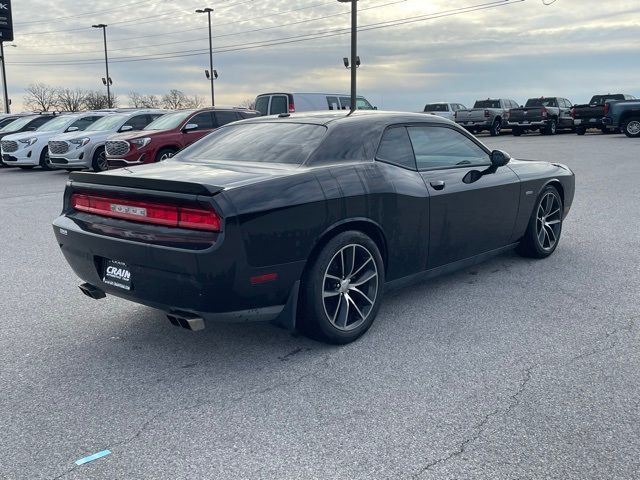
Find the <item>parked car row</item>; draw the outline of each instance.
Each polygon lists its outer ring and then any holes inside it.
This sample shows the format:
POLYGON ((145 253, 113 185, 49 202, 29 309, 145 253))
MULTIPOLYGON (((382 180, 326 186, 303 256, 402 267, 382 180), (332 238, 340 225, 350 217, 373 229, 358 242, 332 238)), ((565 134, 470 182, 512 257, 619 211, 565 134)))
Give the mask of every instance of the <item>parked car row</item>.
POLYGON ((110 168, 157 162, 170 157, 180 150, 217 128, 228 123, 258 115, 256 111, 239 108, 215 108, 172 111, 153 109, 115 109, 68 114, 47 113, 17 116, 0 129, 2 165, 29 169, 39 166, 46 170, 54 169, 103 171, 110 168))
POLYGON ((537 131, 546 135, 552 135, 561 130, 569 130, 583 136, 589 128, 598 128, 604 133, 615 131, 621 131, 630 137, 640 137, 640 102, 631 95, 625 94, 594 95, 588 105, 573 105, 571 101, 563 97, 548 97, 530 98, 522 107, 512 99, 502 98, 479 100, 475 102, 472 110, 459 103, 441 102, 427 104, 423 112, 440 116, 454 121, 473 133, 487 131, 493 136, 499 135, 503 129, 510 129, 514 137, 530 131, 537 131))

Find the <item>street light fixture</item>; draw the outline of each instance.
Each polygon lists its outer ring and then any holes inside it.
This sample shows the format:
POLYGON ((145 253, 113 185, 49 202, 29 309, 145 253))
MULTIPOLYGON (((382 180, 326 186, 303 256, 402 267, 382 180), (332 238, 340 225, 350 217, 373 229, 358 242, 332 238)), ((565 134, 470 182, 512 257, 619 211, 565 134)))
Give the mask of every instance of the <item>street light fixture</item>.
POLYGON ((210 81, 211 89, 211 98, 212 106, 216 106, 215 105, 214 77, 217 78, 217 72, 213 68, 213 59, 212 36, 212 25, 211 14, 215 10, 211 8, 196 9, 194 13, 206 13, 208 16, 209 42, 210 72, 213 72, 213 75, 207 73, 207 77, 210 81))
POLYGON ((356 111, 357 83, 357 69, 360 65, 360 60, 357 54, 357 0, 337 0, 341 3, 351 3, 351 56, 350 63, 346 56, 343 60, 346 68, 349 68, 349 62, 351 66, 351 98, 350 100, 351 112, 356 111))
POLYGON ((103 31, 105 62, 106 78, 103 78, 103 83, 107 88, 107 100, 108 108, 112 107, 111 97, 110 90, 110 86, 113 83, 109 75, 108 62, 107 46, 106 29, 108 25, 104 24, 97 24, 92 26, 92 28, 101 28, 103 31))

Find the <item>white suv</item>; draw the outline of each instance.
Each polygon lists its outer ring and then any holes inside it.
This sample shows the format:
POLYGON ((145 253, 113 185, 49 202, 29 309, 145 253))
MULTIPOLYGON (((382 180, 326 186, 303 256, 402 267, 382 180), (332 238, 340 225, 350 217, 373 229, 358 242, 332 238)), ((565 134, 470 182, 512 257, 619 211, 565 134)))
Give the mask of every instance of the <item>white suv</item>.
POLYGON ((107 114, 102 112, 88 112, 77 114, 65 114, 51 120, 34 130, 4 136, 1 143, 2 153, 7 160, 6 165, 24 168, 32 168, 38 165, 46 170, 50 170, 51 166, 48 151, 48 143, 50 138, 61 133, 82 131, 107 114))
POLYGON ((97 172, 106 170, 108 166, 105 154, 105 144, 108 137, 115 133, 136 130, 141 130, 154 120, 167 112, 161 110, 134 110, 107 115, 91 125, 90 129, 79 134, 75 132, 67 133, 53 137, 49 141, 49 149, 50 165, 55 168, 60 168, 69 170, 90 168, 97 172))

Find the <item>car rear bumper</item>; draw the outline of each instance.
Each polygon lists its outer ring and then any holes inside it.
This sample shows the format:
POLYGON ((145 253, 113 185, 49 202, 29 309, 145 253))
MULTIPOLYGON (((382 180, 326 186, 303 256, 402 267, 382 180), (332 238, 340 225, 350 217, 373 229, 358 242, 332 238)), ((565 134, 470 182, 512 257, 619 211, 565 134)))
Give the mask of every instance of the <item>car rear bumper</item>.
POLYGON ((511 127, 519 127, 523 128, 538 127, 545 127, 549 124, 547 120, 535 120, 533 121, 514 121, 516 122, 510 121, 508 122, 508 126, 511 127))
POLYGON ((600 116, 599 118, 593 117, 590 118, 578 118, 574 119, 574 126, 580 126, 589 128, 591 127, 598 128, 606 124, 600 116))
POLYGON ((483 128, 488 129, 492 126, 492 122, 489 120, 482 120, 480 121, 457 121, 458 125, 468 128, 483 128))
POLYGON ((287 304, 304 266, 303 262, 259 268, 250 267, 242 261, 243 255, 237 253, 241 239, 232 238, 224 243, 222 234, 208 249, 196 250, 160 246, 138 241, 101 235, 87 231, 72 218, 64 215, 54 220, 53 227, 56 238, 66 260, 80 279, 106 293, 161 310, 170 314, 191 314, 209 321, 239 322, 258 321, 272 321, 280 315, 287 304), (104 273, 107 259, 123 262, 131 272, 131 289, 127 290, 105 282, 104 273), (256 276, 277 271, 277 277, 274 281, 259 283, 252 281, 256 276))

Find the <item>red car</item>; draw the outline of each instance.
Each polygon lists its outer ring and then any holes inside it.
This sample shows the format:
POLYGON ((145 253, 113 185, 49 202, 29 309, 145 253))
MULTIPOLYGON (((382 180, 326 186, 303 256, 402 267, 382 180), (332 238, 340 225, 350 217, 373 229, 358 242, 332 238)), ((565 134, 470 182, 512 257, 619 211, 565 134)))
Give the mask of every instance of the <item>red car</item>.
POLYGON ((152 122, 142 130, 125 132, 111 136, 106 143, 106 156, 110 168, 114 168, 147 163, 153 163, 169 158, 182 149, 198 140, 220 126, 236 121, 257 116, 260 112, 244 109, 211 107, 206 109, 192 110, 181 110, 166 114, 152 122))

